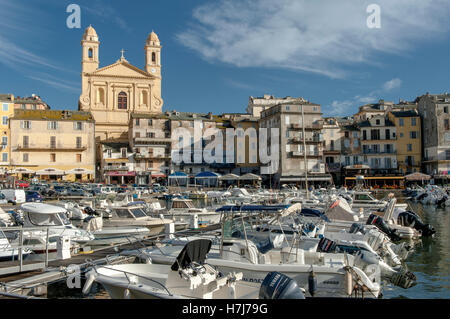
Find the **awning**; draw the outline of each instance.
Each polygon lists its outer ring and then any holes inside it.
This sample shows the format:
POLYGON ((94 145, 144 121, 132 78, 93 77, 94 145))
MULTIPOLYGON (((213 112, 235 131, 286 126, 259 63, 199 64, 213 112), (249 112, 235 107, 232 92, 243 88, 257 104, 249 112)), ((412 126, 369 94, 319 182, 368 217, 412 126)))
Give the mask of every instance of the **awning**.
MULTIPOLYGON (((374 176, 370 177, 364 176, 364 179, 367 180, 389 180, 387 179, 394 180, 402 180, 406 178, 403 176, 374 176)), ((357 178, 355 177, 345 177, 345 180, 354 180, 357 178)))
POLYGON ((91 170, 86 169, 82 168, 76 168, 72 169, 64 172, 67 174, 93 174, 93 171, 91 170))
POLYGON ((62 170, 51 168, 48 168, 44 169, 36 171, 36 175, 65 175, 65 172, 62 170))
POLYGON ((430 180, 432 176, 418 172, 416 172, 405 176, 405 179, 409 181, 417 181, 430 180))
POLYGON ((151 172, 151 177, 154 178, 164 178, 167 176, 163 173, 159 172, 153 172, 152 174, 151 172))
POLYGON ((239 177, 239 180, 256 180, 261 181, 262 179, 261 177, 255 174, 250 173, 246 173, 248 174, 245 174, 239 177))
POLYGON ((17 168, 12 170, 11 169, 10 173, 16 173, 29 174, 33 174, 36 172, 27 168, 17 168))
POLYGON ((239 176, 231 173, 229 174, 227 174, 219 177, 219 180, 238 180, 239 178, 239 176))
POLYGON ((195 177, 196 178, 219 178, 220 176, 220 174, 213 172, 200 172, 202 173, 198 173, 195 177))
POLYGON ((123 172, 116 171, 112 172, 109 172, 104 175, 108 176, 136 176, 136 173, 134 172, 123 172))
POLYGON ((188 178, 187 174, 183 172, 175 172, 171 174, 170 173, 169 178, 188 178))

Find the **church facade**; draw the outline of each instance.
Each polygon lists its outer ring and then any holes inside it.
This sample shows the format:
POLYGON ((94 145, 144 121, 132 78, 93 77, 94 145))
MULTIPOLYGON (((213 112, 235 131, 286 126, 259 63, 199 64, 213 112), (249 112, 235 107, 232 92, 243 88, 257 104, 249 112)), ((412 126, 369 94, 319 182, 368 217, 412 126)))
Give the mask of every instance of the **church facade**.
POLYGON ((153 31, 148 37, 145 44, 145 66, 144 70, 130 64, 125 58, 122 51, 122 56, 113 64, 99 68, 99 58, 100 44, 98 35, 93 27, 89 26, 85 31, 81 42, 82 50, 82 90, 79 100, 79 111, 91 112, 96 124, 96 142, 127 142, 129 125, 131 114, 158 114, 162 113, 163 100, 161 96, 161 46, 157 35, 153 31))

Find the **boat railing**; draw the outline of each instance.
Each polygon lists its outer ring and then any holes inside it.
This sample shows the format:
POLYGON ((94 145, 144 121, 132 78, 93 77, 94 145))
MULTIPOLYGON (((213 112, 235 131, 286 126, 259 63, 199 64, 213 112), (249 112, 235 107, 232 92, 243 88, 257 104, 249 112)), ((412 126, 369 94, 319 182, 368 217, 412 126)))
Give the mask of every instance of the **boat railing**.
MULTIPOLYGON (((167 292, 169 296, 173 296, 173 295, 166 286, 159 282, 151 278, 141 275, 127 271, 106 266, 101 266, 101 268, 110 270, 115 271, 119 273, 123 273, 128 282, 128 284, 137 284, 131 280, 129 276, 133 276, 147 280, 152 282, 155 283, 160 286, 167 292)), ((101 275, 97 270, 98 269, 94 266, 92 269, 94 270, 96 274, 101 275)))
POLYGON ((45 246, 45 269, 49 268, 48 267, 49 257, 49 226, 33 227, 29 227, 13 226, 11 227, 0 227, 0 231, 4 233, 14 232, 18 232, 18 242, 11 242, 5 234, 5 236, 9 243, 10 244, 0 247, 1 250, 7 250, 11 251, 11 261, 17 261, 19 268, 19 272, 24 271, 24 254, 36 246, 32 244, 24 244, 24 239, 31 237, 23 233, 25 232, 31 235, 35 232, 39 231, 44 233, 45 239, 45 243, 43 243, 45 246), (17 258, 15 253, 17 249, 17 258))

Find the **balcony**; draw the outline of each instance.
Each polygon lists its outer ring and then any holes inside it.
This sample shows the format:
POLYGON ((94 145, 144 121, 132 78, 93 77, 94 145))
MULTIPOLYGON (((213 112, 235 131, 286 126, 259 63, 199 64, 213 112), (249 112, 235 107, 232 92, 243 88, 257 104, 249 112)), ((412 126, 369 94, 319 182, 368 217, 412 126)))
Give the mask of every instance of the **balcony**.
POLYGON ((105 171, 127 171, 129 170, 128 166, 115 165, 112 165, 108 166, 104 166, 103 169, 105 171))
MULTIPOLYGON (((292 151, 291 154, 292 157, 304 157, 304 152, 300 151, 302 152, 296 151, 292 151)), ((310 153, 312 152, 307 152, 306 156, 309 157, 322 157, 322 154, 318 153, 320 152, 316 152, 310 153)))
MULTIPOLYGON (((306 123, 305 128, 305 130, 322 130, 323 128, 323 123, 306 123)), ((290 124, 289 128, 294 129, 303 129, 303 125, 299 124, 290 124)))
POLYGON ((363 154, 370 155, 377 155, 390 154, 394 155, 398 153, 397 152, 396 150, 380 150, 374 151, 376 150, 372 150, 368 149, 370 150, 363 150, 363 154))
POLYGON ((365 142, 376 141, 394 141, 398 139, 396 137, 384 138, 385 139, 381 138, 369 138, 365 137, 367 138, 362 137, 361 140, 361 141, 365 142))
POLYGON ((165 138, 159 137, 135 137, 134 140, 134 144, 144 145, 155 144, 167 144, 172 142, 172 139, 169 137, 163 137, 165 138))
MULTIPOLYGON (((309 136, 305 137, 305 142, 308 143, 321 143, 323 140, 324 139, 319 136, 309 136)), ((291 140, 292 143, 303 143, 303 138, 301 137, 293 137, 291 140)))
POLYGON ((32 152, 46 151, 55 152, 80 152, 88 150, 86 146, 77 145, 73 147, 64 146, 58 145, 49 145, 51 144, 43 145, 36 145, 33 144, 29 145, 18 145, 15 149, 14 147, 13 151, 32 152))
POLYGON ((138 154, 134 154, 134 158, 137 159, 161 159, 165 160, 167 159, 171 159, 171 156, 168 154, 154 154, 152 153, 148 154, 136 153, 138 154))

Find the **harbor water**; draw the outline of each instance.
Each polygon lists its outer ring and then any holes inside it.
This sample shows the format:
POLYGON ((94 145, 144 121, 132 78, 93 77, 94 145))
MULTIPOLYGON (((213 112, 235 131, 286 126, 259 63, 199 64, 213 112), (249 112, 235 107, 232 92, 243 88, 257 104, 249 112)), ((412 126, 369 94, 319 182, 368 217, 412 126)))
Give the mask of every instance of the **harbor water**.
POLYGON ((409 270, 417 276, 417 285, 408 289, 386 285, 383 290, 383 294, 384 298, 436 299, 441 298, 450 299, 450 207, 444 208, 437 208, 431 205, 425 206, 407 201, 412 210, 422 218, 423 222, 434 226, 436 233, 433 238, 425 238, 415 243, 414 251, 407 259, 406 263, 409 270))

